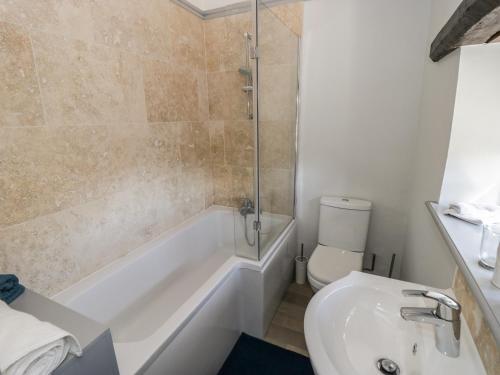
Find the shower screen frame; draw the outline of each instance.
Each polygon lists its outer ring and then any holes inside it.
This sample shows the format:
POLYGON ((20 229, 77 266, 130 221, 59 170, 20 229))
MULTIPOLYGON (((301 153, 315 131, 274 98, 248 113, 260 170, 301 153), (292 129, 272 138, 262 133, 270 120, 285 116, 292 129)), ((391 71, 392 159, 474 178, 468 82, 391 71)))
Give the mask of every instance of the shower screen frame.
MULTIPOLYGON (((265 246, 261 237, 262 225, 261 185, 262 181, 261 176, 261 144, 260 101, 261 100, 259 87, 260 79, 260 60, 262 57, 260 53, 259 43, 261 30, 259 30, 260 8, 266 6, 262 0, 251 0, 252 28, 252 33, 253 37, 250 57, 252 62, 253 82, 253 112, 254 140, 254 192, 255 220, 253 224, 253 229, 255 234, 257 250, 257 256, 260 261, 264 255, 265 246)), ((291 219, 281 230, 280 233, 285 230, 291 221, 295 220, 296 216, 297 171, 298 163, 299 128, 300 108, 300 67, 301 36, 297 35, 297 64, 296 77, 297 81, 295 104, 295 117, 293 146, 294 150, 293 171, 291 219)))

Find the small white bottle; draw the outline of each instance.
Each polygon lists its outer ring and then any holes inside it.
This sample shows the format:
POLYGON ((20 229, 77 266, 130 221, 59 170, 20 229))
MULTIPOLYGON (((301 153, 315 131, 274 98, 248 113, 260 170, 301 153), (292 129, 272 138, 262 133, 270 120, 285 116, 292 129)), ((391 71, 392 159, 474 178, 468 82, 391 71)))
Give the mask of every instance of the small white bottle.
POLYGON ((496 265, 494 271, 493 277, 491 281, 493 285, 497 287, 498 288, 500 288, 500 244, 497 251, 498 252, 496 261, 496 265))

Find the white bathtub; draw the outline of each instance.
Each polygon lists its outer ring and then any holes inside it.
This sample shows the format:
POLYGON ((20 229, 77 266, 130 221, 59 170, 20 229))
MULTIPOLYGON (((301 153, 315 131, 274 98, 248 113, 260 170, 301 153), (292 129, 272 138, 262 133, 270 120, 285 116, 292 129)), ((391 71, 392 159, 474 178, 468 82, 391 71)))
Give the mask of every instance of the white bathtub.
POLYGON ((257 336, 263 335, 285 290, 291 279, 293 270, 293 259, 296 253, 296 231, 294 221, 286 225, 289 218, 277 215, 265 215, 266 236, 271 238, 278 236, 262 260, 252 261, 235 255, 235 245, 246 254, 242 223, 230 208, 212 207, 67 289, 55 296, 55 300, 111 328, 119 368, 122 375, 141 373, 152 374, 194 375, 215 374, 232 347, 240 332, 244 331, 257 336))

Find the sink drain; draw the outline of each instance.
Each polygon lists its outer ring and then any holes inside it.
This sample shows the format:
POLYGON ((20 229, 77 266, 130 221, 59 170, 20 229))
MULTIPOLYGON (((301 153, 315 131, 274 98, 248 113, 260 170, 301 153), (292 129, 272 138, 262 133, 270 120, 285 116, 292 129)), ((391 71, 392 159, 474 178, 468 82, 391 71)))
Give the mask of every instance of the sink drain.
POLYGON ((398 375, 400 374, 400 370, 398 364, 393 361, 389 359, 383 358, 382 358, 378 360, 376 364, 378 369, 382 374, 389 375, 398 375))

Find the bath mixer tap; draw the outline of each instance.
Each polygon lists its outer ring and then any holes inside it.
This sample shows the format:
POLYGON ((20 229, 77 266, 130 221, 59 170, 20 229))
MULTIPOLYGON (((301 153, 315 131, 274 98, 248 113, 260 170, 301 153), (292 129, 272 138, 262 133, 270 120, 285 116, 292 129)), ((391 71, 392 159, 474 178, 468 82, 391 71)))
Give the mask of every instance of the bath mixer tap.
POLYGON ((240 215, 245 217, 245 219, 248 214, 254 214, 255 212, 254 204, 253 204, 252 200, 248 198, 244 198, 242 201, 242 203, 239 210, 240 214, 240 215))
POLYGON ((435 328, 435 332, 436 348, 443 354, 450 357, 458 357, 460 352, 460 330, 461 323, 460 319, 461 311, 461 305, 454 299, 444 294, 438 292, 423 290, 402 290, 403 296, 417 296, 435 300, 439 304, 434 308, 412 307, 401 307, 400 312, 401 316, 404 320, 432 324, 435 328))

